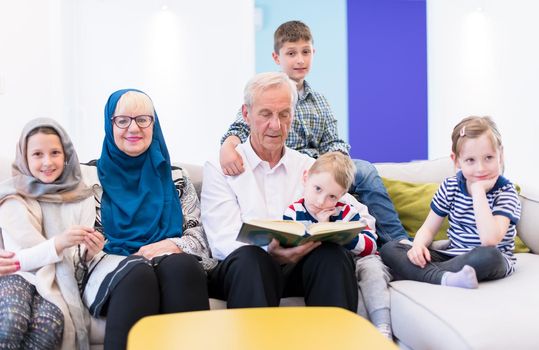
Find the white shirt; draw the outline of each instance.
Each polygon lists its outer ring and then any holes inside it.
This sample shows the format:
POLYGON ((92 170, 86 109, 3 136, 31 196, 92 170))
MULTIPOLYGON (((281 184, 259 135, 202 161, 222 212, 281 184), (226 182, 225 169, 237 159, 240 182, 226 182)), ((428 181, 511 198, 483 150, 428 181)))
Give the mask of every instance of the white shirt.
POLYGON ((250 138, 244 143, 239 145, 235 148, 243 158, 245 171, 241 174, 236 176, 230 176, 224 175, 218 161, 206 162, 204 166, 201 199, 202 221, 214 259, 224 260, 234 250, 246 244, 235 240, 243 222, 255 219, 272 219, 281 220, 287 206, 302 196, 303 190, 301 179, 304 171, 310 168, 315 159, 285 147, 284 154, 278 163, 272 168, 256 154, 251 145, 250 138))

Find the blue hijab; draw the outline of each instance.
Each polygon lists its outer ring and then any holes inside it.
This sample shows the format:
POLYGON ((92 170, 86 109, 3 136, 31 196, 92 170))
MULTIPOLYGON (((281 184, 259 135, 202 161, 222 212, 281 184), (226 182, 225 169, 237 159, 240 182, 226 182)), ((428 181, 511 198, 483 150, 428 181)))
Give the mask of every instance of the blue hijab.
POLYGON ((105 137, 100 158, 97 162, 98 175, 103 191, 101 206, 101 219, 107 241, 104 252, 125 256, 135 253, 142 246, 160 241, 167 238, 178 237, 182 235, 183 215, 179 197, 172 180, 170 159, 155 109, 154 114, 153 133, 152 142, 147 150, 139 156, 131 157, 120 150, 114 142, 112 118, 115 112, 118 101, 126 92, 131 91, 144 92, 134 89, 127 89, 114 92, 109 98, 105 107, 105 137))

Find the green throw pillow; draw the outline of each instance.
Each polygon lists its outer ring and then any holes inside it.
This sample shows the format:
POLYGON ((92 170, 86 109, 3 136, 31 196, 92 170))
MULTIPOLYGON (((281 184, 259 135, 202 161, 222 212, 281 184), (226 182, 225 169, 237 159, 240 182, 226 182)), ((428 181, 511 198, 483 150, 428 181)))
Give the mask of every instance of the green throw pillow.
MULTIPOLYGON (((403 226, 410 236, 414 237, 426 218, 430 210, 430 203, 439 186, 437 183, 413 183, 385 178, 383 176, 382 180, 395 207, 403 226)), ((436 240, 447 239, 448 220, 446 216, 440 229, 434 239, 436 240)), ((529 252, 529 248, 523 243, 521 239, 517 236, 515 240, 515 253, 529 252)))
MULTIPOLYGON (((402 225, 411 237, 413 238, 425 220, 430 210, 430 203, 440 184, 432 183, 422 183, 418 184, 385 178, 382 178, 384 184, 400 218, 402 225)), ((448 222, 446 217, 439 231, 435 236, 435 240, 447 239, 448 222)))

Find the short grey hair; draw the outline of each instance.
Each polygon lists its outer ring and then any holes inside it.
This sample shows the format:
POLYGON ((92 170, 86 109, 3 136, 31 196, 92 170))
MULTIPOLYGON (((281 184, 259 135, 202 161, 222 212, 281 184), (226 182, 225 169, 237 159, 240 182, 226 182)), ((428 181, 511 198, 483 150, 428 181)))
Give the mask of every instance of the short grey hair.
POLYGON ((280 86, 288 86, 291 94, 292 111, 294 111, 298 98, 298 95, 296 85, 285 73, 279 72, 268 72, 257 74, 249 80, 244 89, 244 104, 250 109, 252 106, 255 95, 270 88, 280 86))

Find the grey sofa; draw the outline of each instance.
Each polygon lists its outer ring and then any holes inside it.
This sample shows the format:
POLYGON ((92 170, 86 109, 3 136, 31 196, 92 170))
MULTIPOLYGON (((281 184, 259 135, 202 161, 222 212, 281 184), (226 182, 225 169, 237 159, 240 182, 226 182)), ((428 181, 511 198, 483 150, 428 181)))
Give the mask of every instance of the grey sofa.
MULTIPOLYGON (((497 281, 481 282, 478 289, 474 290, 446 287, 410 281, 395 281, 390 284, 392 325, 394 334, 401 348, 418 350, 427 349, 535 349, 539 348, 539 340, 535 332, 537 328, 535 315, 539 313, 539 221, 539 194, 523 187, 520 198, 522 203, 522 213, 518 228, 518 234, 530 249, 530 253, 517 254, 516 272, 510 277, 497 281)), ((402 181, 422 183, 434 182, 439 184, 445 178, 456 173, 452 161, 448 157, 434 160, 399 163, 383 163, 375 164, 381 176, 402 181)), ((184 164, 199 191, 201 186, 202 167, 184 164)), ((289 298, 282 300, 281 305, 304 305, 302 298, 289 298)), ((212 308, 225 308, 226 304, 219 300, 210 300, 212 308)), ((364 310, 358 309, 359 315, 364 315, 364 310)))
MULTIPOLYGON (((495 281, 481 282, 478 289, 474 290, 446 287, 410 281, 395 281, 390 283, 392 325, 394 334, 403 349, 449 349, 539 349, 536 316, 539 312, 539 222, 539 194, 522 186, 521 198, 522 206, 522 216, 517 228, 519 236, 530 249, 530 253, 516 253, 517 259, 516 272, 507 278, 495 281)), ((376 165, 381 176, 411 182, 440 182, 455 172, 449 157, 436 160, 414 162, 398 164, 392 163, 376 165)))
MULTIPOLYGON (((539 194, 531 193, 524 188, 521 195, 522 207, 521 221, 518 226, 518 234, 531 250, 530 253, 517 254, 517 270, 512 276, 498 281, 482 282, 477 290, 466 290, 410 281, 399 281, 390 283, 391 301, 391 311, 394 334, 402 349, 535 349, 539 347, 536 333, 536 316, 539 312, 539 240, 539 194)), ((455 172, 449 158, 435 160, 400 163, 385 163, 375 164, 381 176, 411 182, 440 182, 455 172)), ((91 335, 92 350, 102 348, 105 320, 92 318, 91 335)), ((200 192, 202 177, 202 166, 187 164, 178 164, 188 171, 198 191, 200 192)), ((0 158, 0 181, 10 176, 10 160, 0 158)), ((302 298, 289 298, 282 300, 281 305, 304 305, 302 298)), ((210 299, 211 309, 226 308, 226 303, 221 300, 210 299)), ((358 309, 358 314, 364 314, 364 310, 358 309)))

